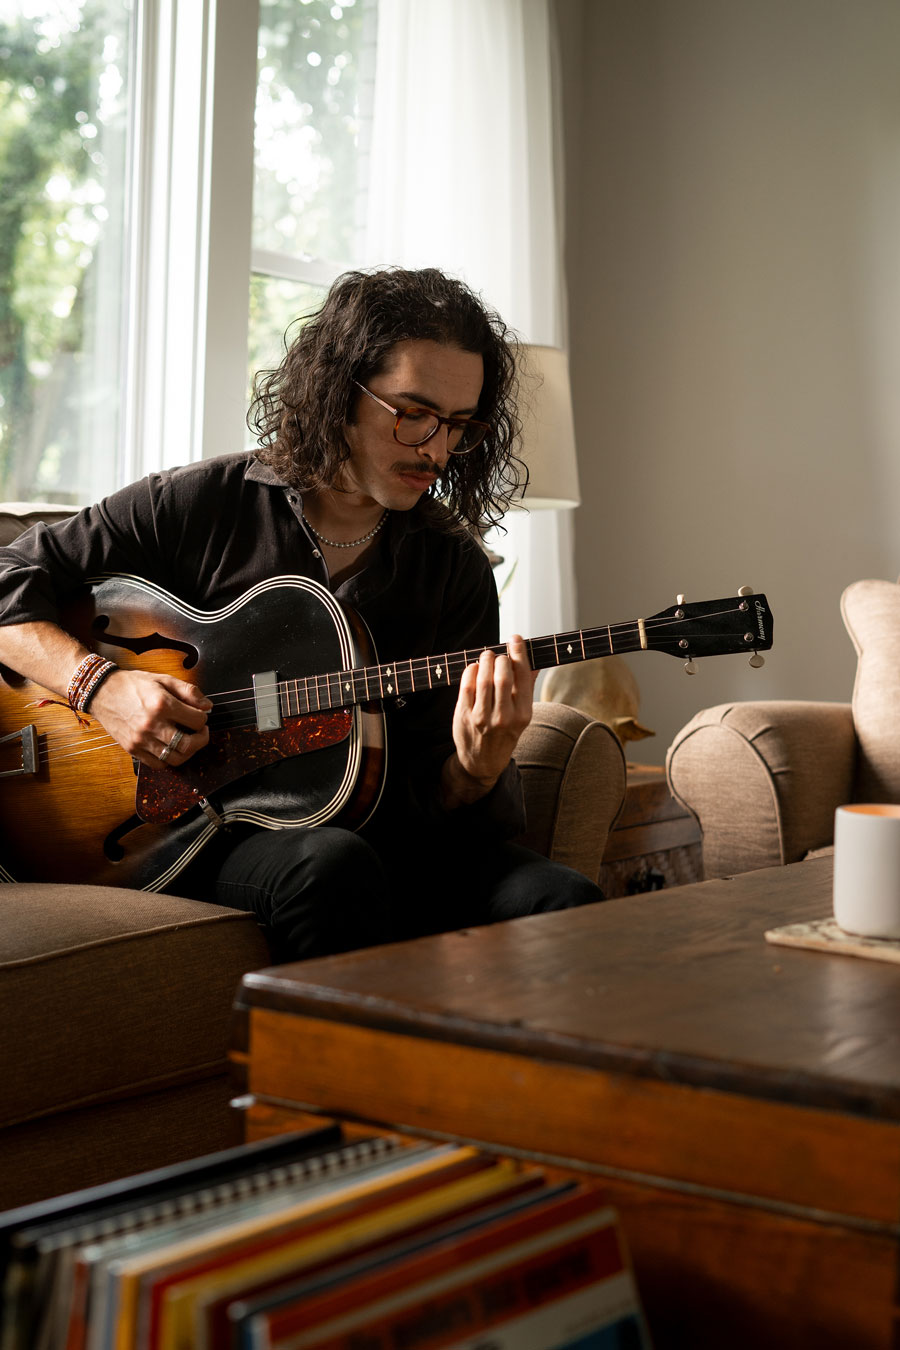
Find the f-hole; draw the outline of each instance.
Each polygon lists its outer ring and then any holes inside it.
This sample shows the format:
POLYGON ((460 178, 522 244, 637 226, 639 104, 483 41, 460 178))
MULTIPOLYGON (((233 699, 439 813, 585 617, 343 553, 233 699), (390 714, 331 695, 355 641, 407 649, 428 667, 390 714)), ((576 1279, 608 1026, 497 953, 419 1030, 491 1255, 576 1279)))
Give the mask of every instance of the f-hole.
POLYGON ((92 630, 105 645, 126 649, 139 656, 153 650, 169 650, 183 653, 183 668, 189 670, 198 662, 199 653, 194 646, 156 632, 142 637, 132 638, 107 632, 111 617, 101 614, 95 618, 92 624, 92 630))

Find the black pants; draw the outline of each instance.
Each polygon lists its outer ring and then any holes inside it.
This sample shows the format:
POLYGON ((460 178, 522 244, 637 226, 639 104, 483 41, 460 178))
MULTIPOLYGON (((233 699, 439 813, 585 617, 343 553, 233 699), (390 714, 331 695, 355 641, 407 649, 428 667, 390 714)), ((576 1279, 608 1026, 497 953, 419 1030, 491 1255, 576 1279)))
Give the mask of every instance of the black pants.
POLYGON ((213 885, 218 903, 253 912, 265 930, 276 962, 298 960, 603 900, 602 892, 580 874, 515 844, 453 842, 447 839, 372 841, 346 830, 325 826, 312 829, 262 830, 241 837, 207 871, 204 888, 207 898, 213 885))

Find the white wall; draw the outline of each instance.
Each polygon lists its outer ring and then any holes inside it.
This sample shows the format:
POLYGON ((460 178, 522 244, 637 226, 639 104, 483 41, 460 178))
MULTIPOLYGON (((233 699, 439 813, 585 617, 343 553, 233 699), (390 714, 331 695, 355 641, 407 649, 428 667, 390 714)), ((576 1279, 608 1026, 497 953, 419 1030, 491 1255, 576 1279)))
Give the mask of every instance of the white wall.
POLYGON ((675 732, 699 707, 739 698, 849 699, 856 660, 838 613, 841 590, 855 577, 900 575, 900 4, 895 0, 558 0, 564 80, 572 373, 583 502, 575 517, 579 622, 585 626, 648 615, 671 604, 679 591, 696 600, 731 594, 743 583, 767 592, 775 617, 775 646, 763 671, 752 671, 743 656, 710 658, 692 679, 670 657, 648 652, 629 659, 642 689, 641 718, 659 734, 629 749, 631 758, 660 763, 675 732))

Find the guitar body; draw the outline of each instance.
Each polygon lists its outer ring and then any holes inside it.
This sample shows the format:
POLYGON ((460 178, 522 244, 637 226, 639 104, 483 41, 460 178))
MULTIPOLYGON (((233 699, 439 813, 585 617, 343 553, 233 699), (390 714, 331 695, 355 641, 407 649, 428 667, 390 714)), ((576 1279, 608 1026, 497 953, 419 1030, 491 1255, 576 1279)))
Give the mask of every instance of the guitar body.
POLYGON ((361 619, 315 582, 301 577, 278 577, 260 584, 220 611, 199 611, 140 578, 116 575, 96 583, 62 617, 63 626, 86 645, 126 668, 169 674, 198 685, 213 701, 209 745, 179 769, 140 767, 89 715, 81 726, 64 699, 8 672, 0 687, 0 816, 4 823, 2 880, 77 881, 158 890, 168 887, 226 823, 241 822, 272 829, 337 823, 357 829, 378 805, 386 761, 383 712, 376 703, 280 716, 269 730, 264 719, 273 714, 272 681, 303 681, 325 672, 343 671, 375 661, 370 637, 361 619))

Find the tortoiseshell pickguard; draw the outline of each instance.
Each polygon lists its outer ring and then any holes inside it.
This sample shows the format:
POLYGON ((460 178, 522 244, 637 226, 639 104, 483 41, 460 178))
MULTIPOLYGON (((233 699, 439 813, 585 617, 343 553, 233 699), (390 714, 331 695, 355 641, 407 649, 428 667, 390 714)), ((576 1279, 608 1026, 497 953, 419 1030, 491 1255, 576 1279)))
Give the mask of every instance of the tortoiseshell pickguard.
POLYGON ((313 713, 285 720, 284 725, 276 731, 260 732, 254 729, 221 730, 211 734, 210 744, 179 768, 150 769, 140 765, 136 796, 136 810, 141 819, 148 823, 165 824, 174 822, 211 793, 255 771, 285 759, 339 743, 350 735, 353 718, 352 709, 342 708, 324 713, 313 713))

